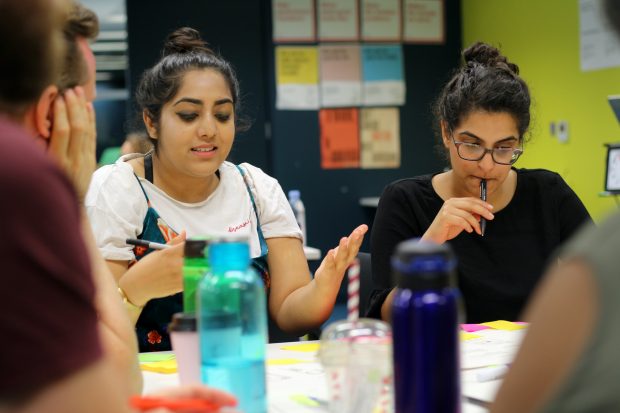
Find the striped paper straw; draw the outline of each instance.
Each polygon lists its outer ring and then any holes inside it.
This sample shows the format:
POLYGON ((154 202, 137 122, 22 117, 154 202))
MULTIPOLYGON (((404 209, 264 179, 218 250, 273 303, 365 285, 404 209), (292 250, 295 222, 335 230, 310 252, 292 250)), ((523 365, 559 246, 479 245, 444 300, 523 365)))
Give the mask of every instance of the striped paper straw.
POLYGON ((354 321, 358 320, 359 316, 359 303, 360 273, 360 266, 359 259, 355 257, 355 259, 348 269, 348 292, 347 309, 348 313, 347 320, 350 321, 354 321))

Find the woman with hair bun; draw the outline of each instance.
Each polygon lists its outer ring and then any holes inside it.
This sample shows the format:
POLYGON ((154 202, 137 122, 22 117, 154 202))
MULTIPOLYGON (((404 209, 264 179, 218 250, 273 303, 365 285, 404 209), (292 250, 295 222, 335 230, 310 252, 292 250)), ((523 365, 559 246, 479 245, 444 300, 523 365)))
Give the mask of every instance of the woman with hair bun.
POLYGON ((340 241, 337 247, 329 251, 312 279, 302 248, 301 233, 287 200, 278 182, 258 168, 248 164, 235 165, 227 161, 237 129, 245 127, 240 116, 239 84, 230 64, 211 50, 194 28, 180 28, 168 36, 159 62, 144 73, 137 89, 136 96, 149 137, 155 149, 146 155, 126 155, 114 164, 100 168, 94 175, 86 201, 87 210, 100 250, 118 280, 119 289, 134 319, 141 351, 155 351, 171 349, 166 327, 174 313, 182 310, 182 276, 183 242, 185 235, 196 236, 207 234, 232 233, 248 236, 253 264, 260 271, 267 289, 270 316, 282 330, 300 335, 324 322, 331 314, 345 270, 357 254, 367 227, 362 225, 340 241), (153 252, 130 247, 124 242, 128 238, 140 238, 151 241, 170 243, 172 248, 153 252))
POLYGON ((474 323, 495 320, 519 320, 522 309, 544 271, 547 261, 557 247, 569 238, 582 223, 592 220, 582 202, 558 174, 542 169, 518 169, 513 166, 523 152, 530 120, 530 92, 516 64, 510 62, 496 48, 484 43, 476 43, 463 51, 464 63, 443 88, 434 106, 439 138, 451 168, 444 172, 399 180, 386 187, 381 197, 374 221, 371 242, 373 279, 377 288, 373 293, 368 315, 389 320, 392 297, 390 258, 398 242, 415 237, 438 243, 449 242, 458 257, 458 282, 464 301, 467 321, 474 323), (486 201, 481 199, 482 186, 486 186, 486 201))

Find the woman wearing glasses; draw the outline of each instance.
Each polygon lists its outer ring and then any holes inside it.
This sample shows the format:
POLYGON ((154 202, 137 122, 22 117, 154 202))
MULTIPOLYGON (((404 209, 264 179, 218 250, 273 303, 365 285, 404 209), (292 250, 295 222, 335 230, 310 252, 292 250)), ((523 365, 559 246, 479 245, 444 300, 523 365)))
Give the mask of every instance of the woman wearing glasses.
POLYGON ((529 296, 543 272, 547 261, 555 249, 583 223, 592 220, 582 202, 558 174, 542 169, 518 169, 512 166, 523 152, 523 143, 530 121, 530 95, 527 85, 518 75, 518 66, 510 62, 495 48, 483 43, 476 43, 463 52, 465 63, 444 87, 435 104, 435 110, 441 142, 451 166, 446 172, 399 180, 389 185, 383 192, 374 221, 371 240, 373 279, 377 289, 373 292, 369 316, 388 319, 391 311, 392 289, 390 258, 397 244, 406 239, 417 237, 438 243, 449 242, 458 256, 459 287, 464 298, 467 321, 517 320, 529 296), (481 200, 481 188, 486 185, 486 201, 481 200))

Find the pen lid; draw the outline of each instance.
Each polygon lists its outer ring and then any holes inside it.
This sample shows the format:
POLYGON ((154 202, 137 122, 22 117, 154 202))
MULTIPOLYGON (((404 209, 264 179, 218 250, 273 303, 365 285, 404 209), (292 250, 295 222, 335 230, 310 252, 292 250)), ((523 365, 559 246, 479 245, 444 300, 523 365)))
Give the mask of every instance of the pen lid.
POLYGON ((210 240, 208 237, 202 237, 198 238, 192 238, 185 240, 184 253, 185 258, 204 258, 206 254, 206 248, 208 247, 210 240))
POLYGON ((180 312, 174 314, 168 328, 169 332, 193 332, 197 331, 197 319, 195 313, 186 313, 180 312))

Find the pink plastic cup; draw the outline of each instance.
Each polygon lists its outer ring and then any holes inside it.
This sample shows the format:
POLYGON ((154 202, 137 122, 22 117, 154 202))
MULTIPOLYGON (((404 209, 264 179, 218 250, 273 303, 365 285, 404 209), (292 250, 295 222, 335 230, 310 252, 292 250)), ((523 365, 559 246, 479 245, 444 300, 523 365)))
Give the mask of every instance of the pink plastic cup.
POLYGON ((199 340, 197 330, 197 324, 196 315, 192 313, 175 313, 169 326, 169 330, 172 348, 175 354, 178 366, 179 380, 181 384, 200 384, 200 363, 199 340))

